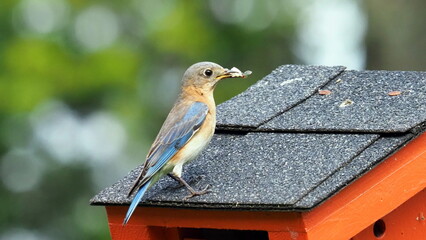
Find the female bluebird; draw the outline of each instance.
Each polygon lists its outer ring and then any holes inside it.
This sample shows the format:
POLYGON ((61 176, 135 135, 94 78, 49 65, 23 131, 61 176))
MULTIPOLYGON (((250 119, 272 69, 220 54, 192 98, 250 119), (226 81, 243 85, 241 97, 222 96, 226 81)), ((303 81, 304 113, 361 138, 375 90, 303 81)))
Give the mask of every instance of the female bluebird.
POLYGON ((181 178, 183 165, 194 158, 204 149, 211 139, 214 133, 216 122, 216 108, 213 96, 213 91, 217 83, 222 79, 226 78, 245 77, 243 73, 235 67, 229 70, 211 62, 201 62, 195 64, 188 68, 184 74, 182 81, 181 93, 169 114, 148 153, 142 171, 131 189, 128 196, 137 192, 129 208, 124 220, 123 225, 127 223, 138 204, 147 190, 151 187, 162 177, 167 174, 187 187, 191 194, 187 198, 208 193, 208 186, 201 191, 197 191, 192 188, 181 178))

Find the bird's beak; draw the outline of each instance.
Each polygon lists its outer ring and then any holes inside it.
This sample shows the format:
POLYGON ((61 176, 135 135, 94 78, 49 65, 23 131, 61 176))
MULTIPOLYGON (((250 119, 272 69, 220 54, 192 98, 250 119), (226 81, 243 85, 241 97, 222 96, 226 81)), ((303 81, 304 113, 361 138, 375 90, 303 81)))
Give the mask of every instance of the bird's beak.
POLYGON ((246 73, 241 72, 238 68, 234 67, 229 70, 230 69, 225 68, 223 73, 217 76, 216 79, 218 80, 226 78, 244 78, 251 74, 251 72, 249 71, 244 72, 246 73))

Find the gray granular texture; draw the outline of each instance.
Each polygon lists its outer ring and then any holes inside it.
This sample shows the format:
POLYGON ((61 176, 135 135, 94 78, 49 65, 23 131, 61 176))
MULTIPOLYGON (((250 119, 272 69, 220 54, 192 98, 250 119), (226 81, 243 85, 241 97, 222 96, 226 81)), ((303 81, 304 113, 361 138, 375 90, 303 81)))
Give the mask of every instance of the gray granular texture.
POLYGON ((313 190, 297 202, 294 206, 296 208, 312 208, 345 186, 350 184, 350 182, 358 178, 364 173, 374 167, 385 156, 393 152, 397 148, 413 137, 411 133, 396 137, 382 137, 365 149, 362 153, 336 172, 328 177, 327 180, 320 184, 313 190))
MULTIPOLYGON (((184 176, 190 177, 203 176, 194 186, 201 188, 209 183, 213 192, 205 195, 190 199, 184 202, 182 200, 189 192, 184 188, 177 188, 178 184, 166 177, 148 192, 145 199, 154 205, 167 205, 180 206, 203 205, 216 208, 233 206, 236 202, 241 207, 253 207, 258 205, 282 207, 287 207, 292 205, 349 160, 361 152, 379 136, 372 134, 318 134, 284 133, 250 133, 245 136, 222 134, 216 135, 212 143, 197 160, 187 165, 184 170, 184 176), (297 152, 298 158, 293 158, 297 152)), ((125 195, 130 185, 124 185, 127 180, 99 194, 103 195, 106 193, 115 196, 107 202, 123 204, 131 202, 125 195)), ((109 195, 97 198, 105 200, 109 195)), ((131 178, 135 178, 137 174, 132 174, 131 178)))
POLYGON ((425 121, 426 117, 426 73, 416 72, 366 71, 362 72, 354 71, 345 71, 339 78, 338 82, 334 81, 323 88, 333 92, 329 95, 322 95, 316 94, 297 106, 275 118, 260 127, 260 129, 267 130, 294 131, 321 131, 391 133, 400 132, 406 132, 425 121), (393 96, 388 94, 394 91, 400 91, 401 95, 393 96), (346 101, 353 104, 343 106, 342 103, 346 101))
POLYGON ((305 66, 289 65, 285 65, 278 68, 242 93, 218 106, 217 117, 217 124, 218 128, 247 127, 256 127, 272 118, 276 115, 287 110, 306 98, 313 94, 321 87, 333 79, 345 69, 344 67, 305 66))

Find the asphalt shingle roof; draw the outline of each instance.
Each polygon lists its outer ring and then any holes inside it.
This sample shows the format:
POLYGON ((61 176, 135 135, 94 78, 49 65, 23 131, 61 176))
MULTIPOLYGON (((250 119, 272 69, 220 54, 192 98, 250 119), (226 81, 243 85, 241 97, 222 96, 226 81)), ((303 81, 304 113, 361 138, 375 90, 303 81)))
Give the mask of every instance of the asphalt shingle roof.
POLYGON ((332 81, 322 88, 332 91, 330 95, 320 95, 316 93, 302 104, 298 105, 263 125, 259 129, 287 131, 328 131, 351 132, 406 132, 415 126, 425 121, 426 117, 426 73, 412 72, 366 71, 346 71, 338 76, 338 81, 332 81), (400 91, 400 96, 389 96, 389 92, 400 91), (353 103, 344 107, 340 104, 349 99, 353 103))
POLYGON ((218 127, 236 128, 247 127, 255 128, 269 120, 278 114, 283 112, 293 107, 314 93, 321 87, 340 74, 346 68, 341 66, 331 67, 325 67, 290 65, 286 65, 277 68, 270 74, 250 87, 244 92, 218 106, 217 111, 218 127))
MULTIPOLYGON (((181 201, 189 192, 168 177, 164 178, 148 191, 141 205, 199 208, 221 208, 277 210, 304 210, 313 208, 377 165, 390 154, 397 150, 425 129, 426 115, 426 72, 352 71, 345 71, 343 67, 303 66, 288 65, 280 67, 241 94, 222 104, 218 108, 217 132, 209 145, 198 158, 184 167, 183 176, 198 189, 210 184, 212 193, 181 201), (318 95, 319 88, 331 91, 330 95, 318 95), (353 103, 343 107, 341 103, 348 99, 353 103), (395 96, 388 95, 390 91, 401 91, 395 96)), ((103 190, 91 200, 92 204, 106 205, 117 204, 129 204, 132 199, 125 196, 140 171, 139 167, 112 186, 103 190)))

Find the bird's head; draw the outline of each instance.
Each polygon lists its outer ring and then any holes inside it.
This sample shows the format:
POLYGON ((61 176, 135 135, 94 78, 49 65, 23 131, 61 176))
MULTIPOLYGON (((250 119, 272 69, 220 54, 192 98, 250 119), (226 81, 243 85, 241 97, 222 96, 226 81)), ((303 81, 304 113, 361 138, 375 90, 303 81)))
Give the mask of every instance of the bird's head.
POLYGON ((221 80, 227 78, 243 78, 250 73, 242 73, 239 69, 235 68, 230 69, 224 68, 216 63, 208 62, 199 62, 189 67, 184 74, 183 78, 182 87, 193 87, 202 89, 207 90, 213 90, 217 83, 221 80))

